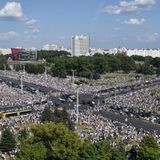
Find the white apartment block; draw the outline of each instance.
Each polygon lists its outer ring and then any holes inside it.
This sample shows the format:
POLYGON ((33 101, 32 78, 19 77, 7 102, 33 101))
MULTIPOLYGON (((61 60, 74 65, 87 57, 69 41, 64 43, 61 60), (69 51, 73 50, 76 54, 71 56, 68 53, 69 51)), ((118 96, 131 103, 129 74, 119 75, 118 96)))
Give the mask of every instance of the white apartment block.
POLYGON ((92 56, 97 53, 99 54, 103 54, 101 55, 109 53, 111 51, 109 49, 105 49, 97 48, 90 48, 90 54, 88 54, 92 56))
POLYGON ((11 54, 11 49, 9 48, 0 48, 0 55, 4 55, 11 54))
POLYGON ((43 50, 48 50, 46 51, 55 50, 59 50, 59 47, 57 45, 53 44, 45 44, 42 49, 43 50))
POLYGON ((80 56, 85 55, 83 56, 89 55, 89 51, 90 43, 89 36, 87 35, 79 35, 81 36, 75 35, 77 36, 73 36, 71 39, 71 52, 72 56, 80 56))
POLYGON ((136 55, 146 57, 146 56, 150 56, 154 58, 156 57, 160 57, 160 49, 128 49, 127 52, 128 57, 129 56, 136 55))
POLYGON ((71 51, 71 49, 70 48, 66 48, 62 46, 60 46, 53 44, 45 44, 42 48, 42 50, 53 51, 65 51, 70 53, 71 51))
POLYGON ((108 52, 110 54, 117 54, 119 52, 123 52, 121 53, 125 52, 127 55, 128 56, 136 55, 146 57, 146 56, 150 56, 154 58, 156 57, 160 57, 160 49, 126 49, 124 46, 123 48, 119 48, 109 49, 108 52))

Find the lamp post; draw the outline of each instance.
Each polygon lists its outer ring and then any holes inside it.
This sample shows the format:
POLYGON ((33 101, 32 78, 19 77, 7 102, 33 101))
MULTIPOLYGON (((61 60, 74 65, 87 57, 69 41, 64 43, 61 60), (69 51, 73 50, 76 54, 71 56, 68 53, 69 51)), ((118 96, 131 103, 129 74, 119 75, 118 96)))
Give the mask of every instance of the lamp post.
POLYGON ((23 66, 23 76, 25 79, 25 63, 23 66))
POLYGON ((45 70, 44 74, 45 78, 45 82, 47 79, 47 67, 45 65, 45 70))
POLYGON ((79 117, 79 90, 78 87, 76 93, 77 91, 77 99, 76 112, 76 122, 78 125, 79 117))
POLYGON ((72 68, 71 72, 72 70, 72 82, 74 86, 74 84, 75 72, 77 70, 73 70, 72 68))
POLYGON ((6 77, 6 65, 4 63, 4 73, 6 77))
POLYGON ((115 88, 115 104, 116 102, 116 86, 115 88))
POLYGON ((21 73, 21 85, 20 83, 21 89, 21 93, 23 93, 23 77, 21 73))

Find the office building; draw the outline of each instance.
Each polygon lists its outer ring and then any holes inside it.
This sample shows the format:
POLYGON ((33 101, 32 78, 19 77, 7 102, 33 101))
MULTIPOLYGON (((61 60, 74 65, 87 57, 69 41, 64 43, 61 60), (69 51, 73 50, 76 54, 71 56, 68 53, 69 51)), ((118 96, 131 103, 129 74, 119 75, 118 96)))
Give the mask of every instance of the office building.
POLYGON ((73 36, 71 40, 71 50, 72 56, 80 56, 84 55, 85 56, 89 54, 89 50, 90 44, 89 36, 88 35, 84 35, 76 36, 78 35, 74 36, 73 36))

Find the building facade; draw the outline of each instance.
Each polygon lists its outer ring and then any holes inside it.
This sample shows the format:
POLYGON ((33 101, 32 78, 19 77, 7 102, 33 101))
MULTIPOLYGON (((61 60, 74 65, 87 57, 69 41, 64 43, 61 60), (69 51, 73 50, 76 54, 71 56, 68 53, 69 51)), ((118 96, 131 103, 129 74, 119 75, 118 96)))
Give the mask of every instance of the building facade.
POLYGON ((27 50, 20 48, 11 48, 12 54, 12 59, 18 61, 32 61, 37 60, 37 50, 27 50))
POLYGON ((11 49, 9 48, 0 48, 0 55, 4 55, 11 54, 11 49))
POLYGON ((79 35, 81 36, 75 35, 77 36, 73 36, 71 40, 71 52, 72 56, 80 56, 84 55, 84 56, 88 54, 89 52, 90 44, 90 40, 88 35, 79 35))

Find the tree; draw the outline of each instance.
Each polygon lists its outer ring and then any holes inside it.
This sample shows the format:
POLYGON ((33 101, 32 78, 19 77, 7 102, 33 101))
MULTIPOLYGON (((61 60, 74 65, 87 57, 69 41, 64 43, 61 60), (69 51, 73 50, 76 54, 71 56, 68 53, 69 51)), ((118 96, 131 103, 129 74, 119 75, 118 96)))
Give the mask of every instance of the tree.
POLYGON ((50 109, 49 107, 45 107, 45 108, 42 113, 41 118, 41 122, 43 122, 47 121, 48 122, 53 121, 53 113, 50 109))
POLYGON ((54 112, 49 109, 51 108, 46 107, 42 113, 41 118, 41 122, 51 122, 58 123, 62 123, 68 128, 71 130, 74 130, 74 125, 70 118, 70 117, 67 111, 63 108, 59 109, 60 108, 56 108, 54 112))
POLYGON ((0 148, 1 152, 5 152, 9 153, 9 151, 11 151, 15 149, 16 145, 15 137, 14 136, 10 131, 8 128, 4 128, 2 132, 2 136, 0 144, 0 148))
POLYGON ((33 125, 31 129, 31 136, 27 139, 21 143, 18 154, 17 155, 17 160, 32 160, 32 159, 36 160, 40 160, 44 159, 49 160, 77 160, 78 156, 78 152, 81 145, 81 142, 77 135, 64 126, 63 124, 45 123, 46 124, 41 124, 33 125))
POLYGON ((120 145, 121 146, 117 145, 119 146, 113 147, 112 152, 112 156, 111 160, 127 160, 127 159, 124 147, 120 145))
POLYGON ((39 142, 41 143, 37 143, 33 144, 29 142, 25 143, 22 143, 19 149, 20 149, 20 150, 17 155, 16 160, 44 160, 47 156, 47 150, 43 144, 44 143, 39 142))
POLYGON ((107 55, 107 58, 106 56, 108 63, 110 73, 111 72, 117 71, 120 70, 120 59, 119 61, 118 57, 111 55, 107 55))
POLYGON ((15 64, 15 69, 17 72, 21 70, 22 70, 22 65, 18 64, 16 66, 15 64))
POLYGON ((62 123, 68 128, 71 130, 74 130, 74 125, 70 118, 70 117, 67 111, 63 108, 61 109, 63 110, 56 108, 54 112, 53 113, 53 119, 52 119, 54 123, 62 123))
POLYGON ((118 57, 120 61, 120 66, 121 70, 122 70, 127 73, 130 71, 135 69, 135 64, 134 60, 130 57, 125 56, 121 56, 119 55, 118 57))
POLYGON ((33 64, 27 64, 25 68, 26 70, 26 72, 31 73, 37 74, 41 74, 44 73, 45 70, 44 65, 45 64, 37 64, 39 65, 33 64))
POLYGON ((26 139, 28 136, 28 132, 26 128, 24 128, 24 129, 20 131, 19 139, 26 139))
POLYGON ((104 57, 94 57, 94 61, 93 62, 94 66, 94 70, 98 73, 101 74, 105 72, 106 71, 108 71, 108 63, 104 57))
POLYGON ((157 76, 160 76, 160 68, 157 68, 156 71, 157 76))
POLYGON ((132 55, 131 58, 132 58, 136 61, 144 61, 145 57, 137 55, 132 55))
POLYGON ((90 141, 84 141, 83 145, 81 147, 79 152, 79 156, 78 160, 87 160, 85 159, 90 160, 95 160, 96 157, 94 156, 96 156, 94 144, 90 143, 90 141))
POLYGON ((79 160, 87 160, 85 159, 90 160, 111 160, 112 156, 112 148, 110 144, 106 141, 100 141, 102 142, 98 142, 94 144, 93 144, 89 142, 85 142, 81 148, 80 151, 79 156, 79 160))
POLYGON ((150 136, 147 136, 143 137, 143 138, 140 144, 138 152, 138 160, 159 160, 160 154, 160 146, 159 146, 154 138, 155 137, 150 136))
POLYGON ((150 75, 154 74, 154 70, 153 66, 150 65, 151 61, 151 58, 150 57, 146 57, 143 65, 142 66, 142 73, 145 74, 150 74, 150 75))
POLYGON ((38 59, 46 59, 46 61, 50 63, 57 57, 59 58, 60 57, 65 57, 70 55, 70 53, 65 51, 53 51, 41 50, 37 52, 38 59))
POLYGON ((61 60, 57 61, 53 67, 51 69, 51 75, 57 77, 62 78, 66 78, 66 74, 67 75, 64 61, 63 60, 59 61, 61 60))
POLYGON ((157 58, 153 58, 151 62, 152 65, 157 68, 160 68, 160 57, 155 57, 157 58))

